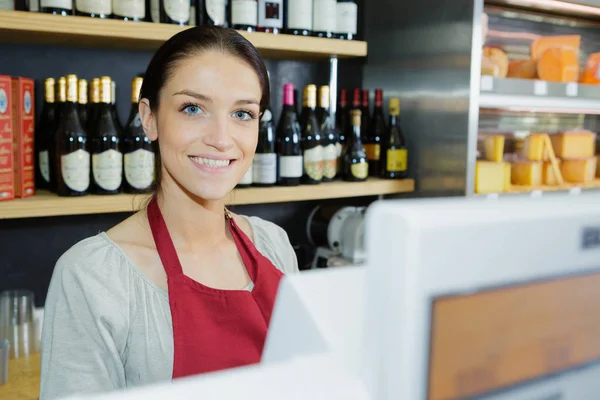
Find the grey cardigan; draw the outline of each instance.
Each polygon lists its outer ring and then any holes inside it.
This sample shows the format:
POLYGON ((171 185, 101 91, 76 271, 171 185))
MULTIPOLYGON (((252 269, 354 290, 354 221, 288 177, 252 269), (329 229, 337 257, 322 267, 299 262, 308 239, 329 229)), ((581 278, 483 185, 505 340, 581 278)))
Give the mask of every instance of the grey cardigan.
MULTIPOLYGON (((173 337, 171 316, 167 292, 158 286, 139 270, 116 243, 103 232, 76 244, 59 259, 53 274, 45 306, 44 321, 42 333, 41 400, 54 399, 78 393, 94 393, 108 391, 171 379, 173 363, 173 337)), ((285 274, 298 272, 297 260, 285 231, 274 224, 256 217, 246 217, 252 226, 255 247, 285 274)))

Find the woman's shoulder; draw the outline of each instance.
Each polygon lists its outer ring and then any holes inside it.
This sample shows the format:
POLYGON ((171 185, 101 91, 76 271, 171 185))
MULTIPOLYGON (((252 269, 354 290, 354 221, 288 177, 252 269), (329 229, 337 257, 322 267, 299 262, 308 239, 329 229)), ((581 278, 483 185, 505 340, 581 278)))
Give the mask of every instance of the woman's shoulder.
POLYGON ((242 216, 247 220, 252 228, 254 239, 254 243, 258 250, 270 259, 275 265, 279 269, 286 274, 290 274, 298 272, 298 264, 296 254, 291 244, 288 236, 285 230, 276 224, 267 220, 254 216, 242 216))

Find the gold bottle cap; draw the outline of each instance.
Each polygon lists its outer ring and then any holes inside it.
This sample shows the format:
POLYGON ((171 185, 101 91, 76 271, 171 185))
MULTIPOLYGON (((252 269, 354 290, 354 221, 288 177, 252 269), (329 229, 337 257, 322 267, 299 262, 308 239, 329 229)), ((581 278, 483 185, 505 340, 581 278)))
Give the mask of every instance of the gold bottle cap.
POLYGON ((112 82, 111 78, 107 76, 104 76, 100 78, 100 93, 101 101, 102 103, 111 104, 112 94, 112 82))
POLYGON ((100 103, 100 79, 98 78, 93 78, 91 82, 90 94, 91 102, 95 104, 100 103))
POLYGON ((352 109, 351 112, 352 125, 355 126, 360 126, 361 124, 361 117, 362 113, 360 109, 352 109))
POLYGON ((391 115, 398 116, 400 113, 400 99, 398 98, 390 98, 389 103, 389 114, 391 115))
POLYGON ((70 102, 77 103, 78 99, 78 79, 77 75, 73 74, 70 74, 66 76, 67 86, 67 102, 70 102))
POLYGON ((55 79, 53 78, 47 78, 44 80, 45 96, 45 101, 48 103, 54 103, 55 101, 55 79))
POLYGON ((78 89, 79 93, 78 94, 78 100, 79 104, 87 104, 88 102, 88 83, 86 79, 79 79, 78 85, 78 89))
POLYGON ((62 103, 66 102, 67 100, 67 81, 65 77, 60 77, 58 80, 58 101, 62 103))
POLYGON ((314 108, 316 108, 317 104, 317 89, 316 85, 312 84, 310 84, 305 87, 303 95, 303 105, 307 107, 314 108))
POLYGON ((329 108, 330 106, 330 90, 329 86, 325 85, 326 86, 322 86, 319 88, 319 92, 320 106, 323 108, 329 108))
POLYGON ((142 85, 143 83, 143 78, 139 77, 135 77, 132 81, 132 103, 138 103, 142 85))

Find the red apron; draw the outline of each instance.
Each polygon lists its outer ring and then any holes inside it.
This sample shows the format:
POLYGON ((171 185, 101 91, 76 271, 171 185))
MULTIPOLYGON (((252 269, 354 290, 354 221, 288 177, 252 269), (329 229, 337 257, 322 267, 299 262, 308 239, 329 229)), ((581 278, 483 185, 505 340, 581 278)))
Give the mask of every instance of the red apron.
POLYGON ((167 276, 168 294, 172 318, 174 345, 174 353, 173 378, 181 377, 258 363, 260 360, 279 283, 283 274, 264 256, 255 247, 251 241, 237 225, 227 210, 226 217, 230 230, 247 271, 254 285, 253 290, 221 290, 208 287, 190 278, 184 274, 173 243, 155 197, 148 206, 148 218, 157 249, 167 276))

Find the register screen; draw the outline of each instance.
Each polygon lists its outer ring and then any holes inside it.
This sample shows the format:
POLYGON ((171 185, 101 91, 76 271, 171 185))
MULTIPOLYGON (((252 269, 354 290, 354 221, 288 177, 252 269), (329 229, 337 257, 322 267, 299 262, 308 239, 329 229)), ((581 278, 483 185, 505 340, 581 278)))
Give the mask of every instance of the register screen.
POLYGON ((581 276, 573 276, 515 286, 490 289, 472 294, 440 297, 433 300, 432 311, 428 390, 428 400, 464 399, 500 392, 522 383, 600 360, 600 272, 581 276))

